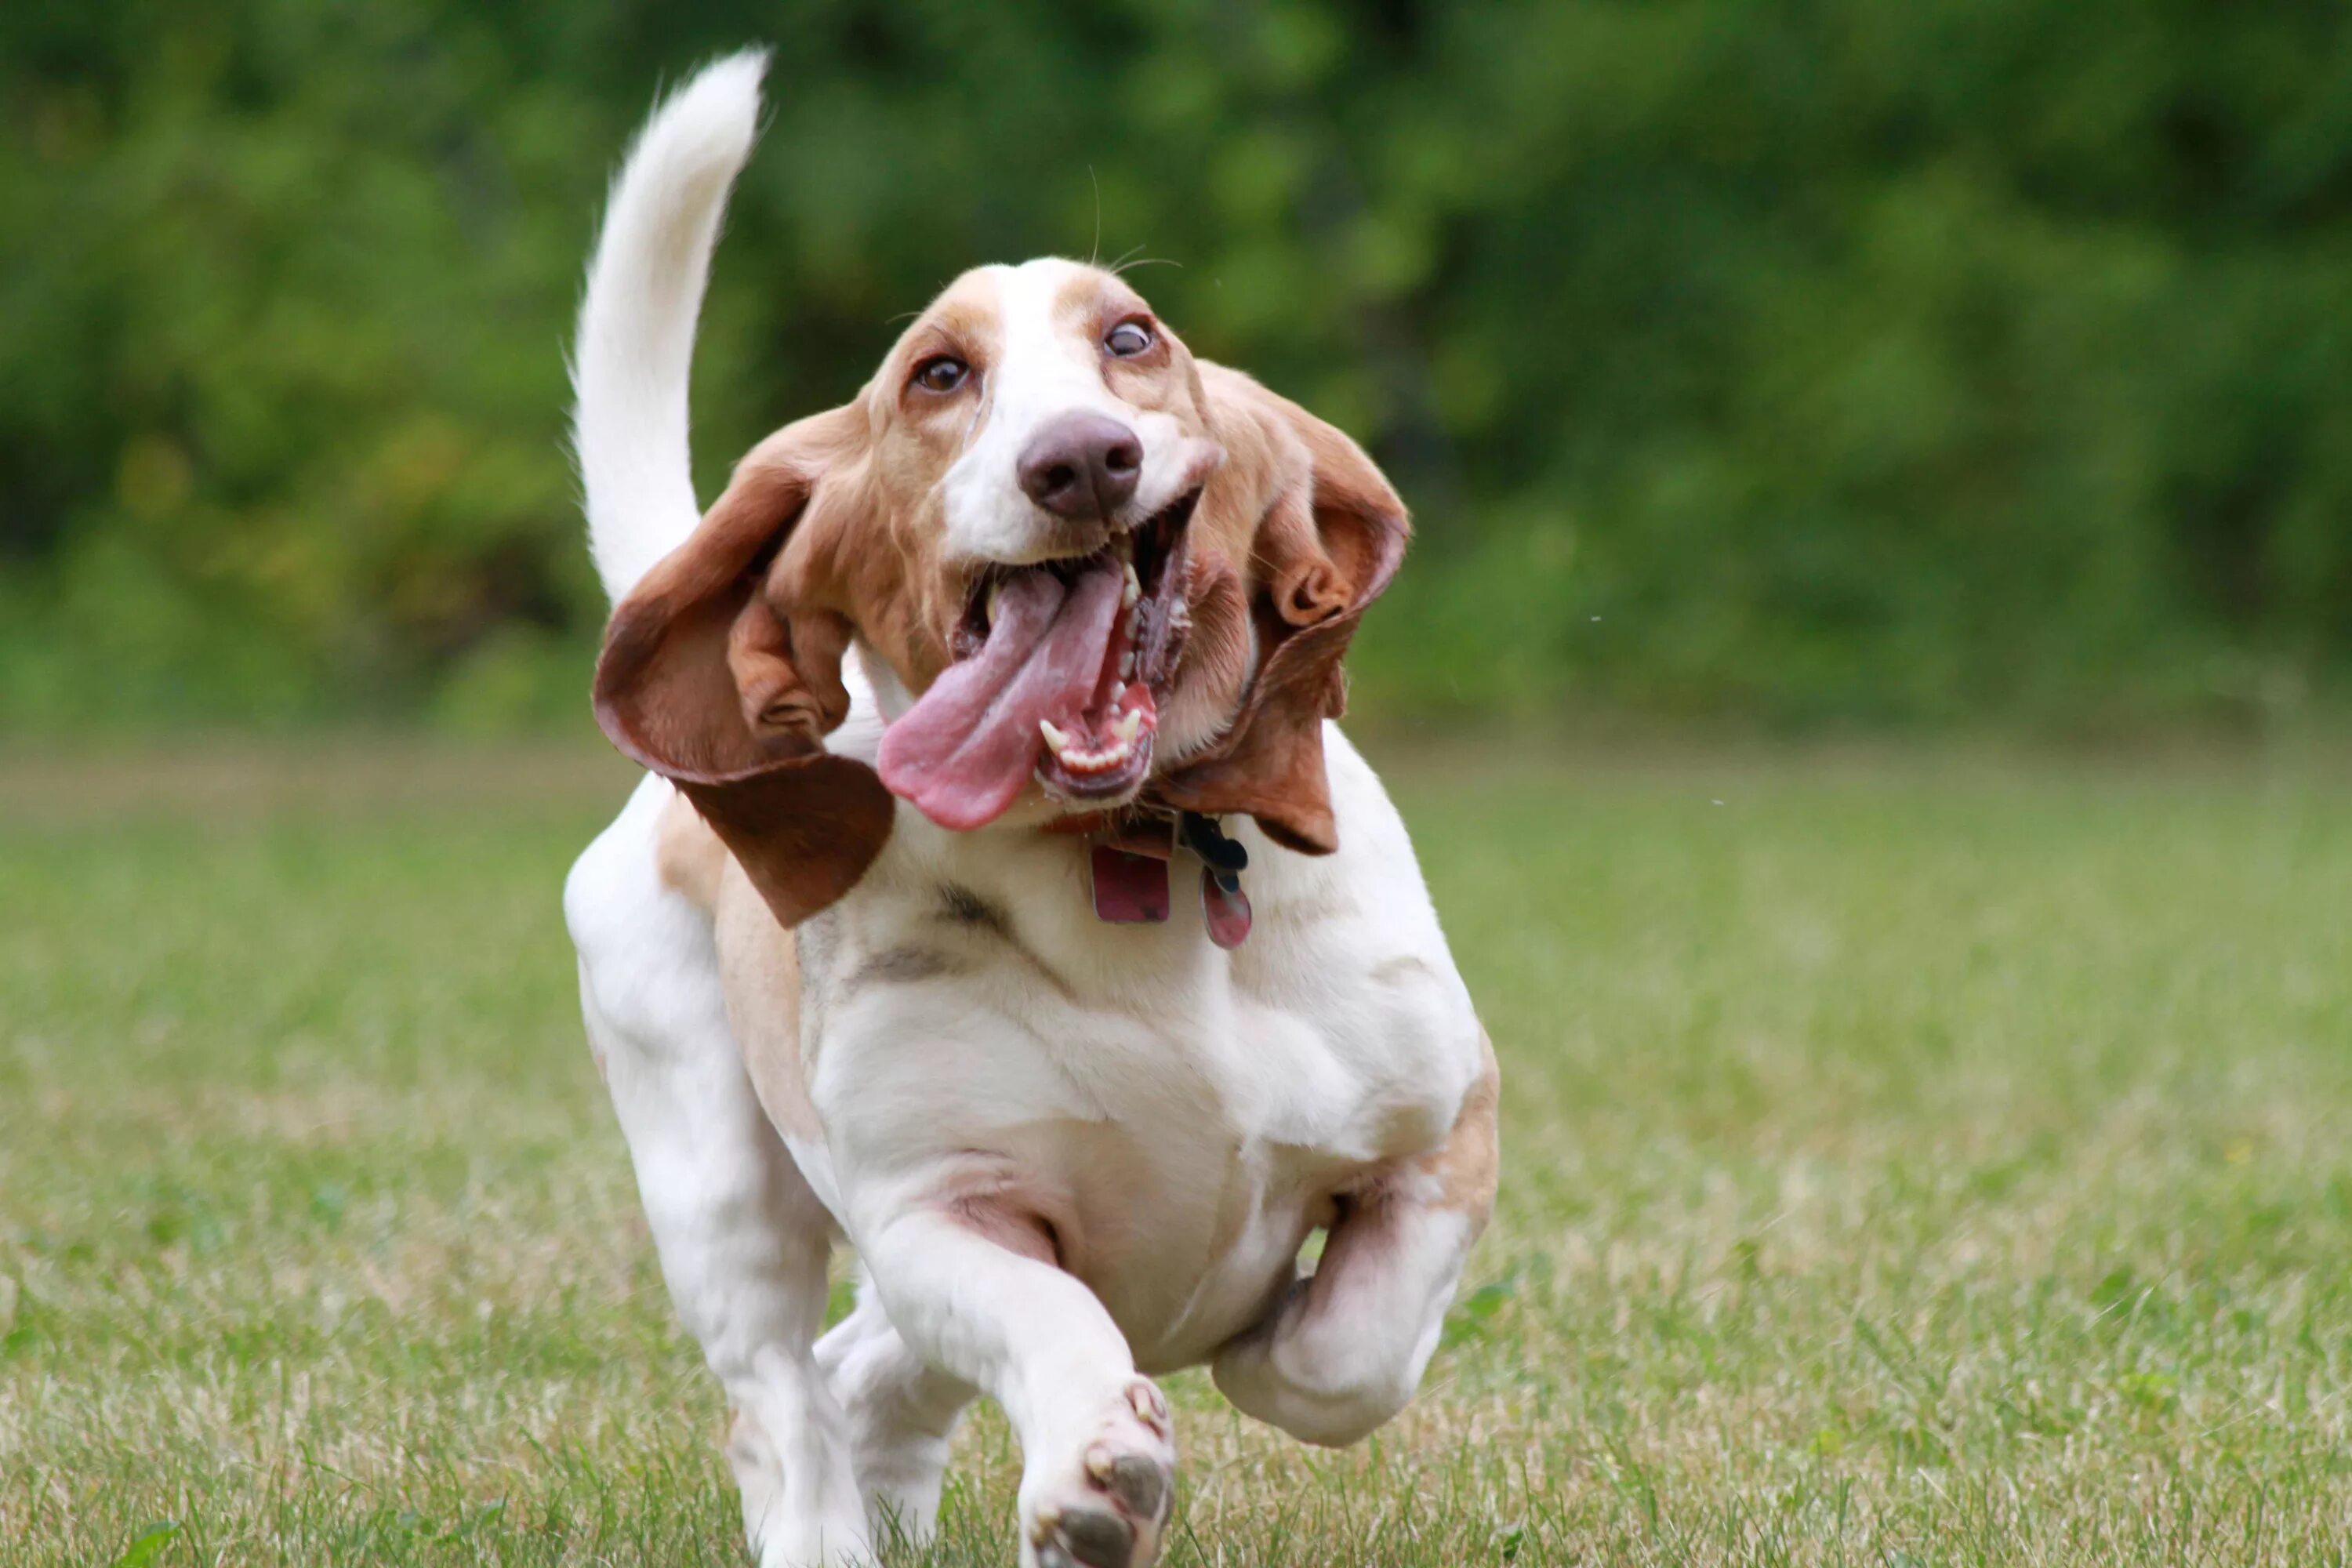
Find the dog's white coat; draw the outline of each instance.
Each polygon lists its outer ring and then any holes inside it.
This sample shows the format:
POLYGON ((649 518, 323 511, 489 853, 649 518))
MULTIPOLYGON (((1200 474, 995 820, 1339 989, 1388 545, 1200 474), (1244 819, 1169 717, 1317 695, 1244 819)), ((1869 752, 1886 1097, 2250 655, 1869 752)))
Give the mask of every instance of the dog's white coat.
MULTIPOLYGON (((1090 1453, 1173 1460, 1163 1405, 1138 1375, 1207 1361, 1236 1405, 1315 1442, 1348 1443, 1393 1415, 1419 1383, 1478 1224, 1410 1165, 1445 1142, 1487 1058, 1397 813, 1336 728, 1326 738, 1339 851, 1318 859, 1277 849, 1244 823, 1256 931, 1231 954, 1209 943, 1185 860, 1175 868, 1176 918, 1162 927, 1109 927, 1091 913, 1082 839, 1013 826, 952 835, 901 805, 892 840, 859 887, 799 931, 808 1089, 823 1134, 784 1139, 760 1109, 727 1013, 713 918, 660 877, 656 834, 672 789, 651 777, 574 867, 564 893, 591 1041, 606 1075, 670 1290, 739 1415, 730 1447, 751 1542, 769 1564, 866 1561, 886 1525, 920 1535, 935 1515, 950 1432, 974 1391, 998 1398, 1024 1444, 1023 1561, 1061 1510, 1087 1505, 1090 1453), (1375 1217, 1341 1217, 1328 1258, 1349 1225, 1380 1229, 1314 1297, 1296 1283, 1300 1244, 1342 1194, 1376 1174, 1390 1184, 1375 1217), (1001 1245, 950 1200, 1002 1192, 1051 1211, 1064 1269, 1001 1245), (866 1278, 855 1314, 818 1342, 834 1228, 857 1247, 866 1278), (1003 913, 1013 932, 940 920, 945 888, 1003 913), (954 961, 938 973, 890 961, 913 942, 954 961)), ((695 316, 727 189, 751 144, 761 60, 720 61, 659 111, 618 178, 585 298, 576 363, 579 445, 597 568, 616 597, 696 524, 686 445, 687 378, 695 316)), ((949 481, 971 548, 1019 560, 1012 467, 1023 426, 1097 395, 1100 379, 1026 353, 1017 310, 990 426, 949 481)), ((870 685, 852 674, 853 716, 828 743, 870 761, 880 730, 870 685)), ((1007 297, 1038 298, 1012 269, 1007 297)))

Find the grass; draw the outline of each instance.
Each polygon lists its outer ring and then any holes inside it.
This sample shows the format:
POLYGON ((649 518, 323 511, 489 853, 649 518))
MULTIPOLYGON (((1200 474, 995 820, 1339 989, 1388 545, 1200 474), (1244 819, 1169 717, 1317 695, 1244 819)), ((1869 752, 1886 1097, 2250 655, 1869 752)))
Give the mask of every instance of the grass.
MULTIPOLYGON (((2002 766, 1932 757, 1854 764, 1692 756, 1670 764, 1402 764, 1398 790, 1506 1070, 1505 1196, 1419 1404, 1371 1443, 1339 1456, 1304 1449, 1240 1420, 1197 1373, 1177 1378, 1185 1486, 1176 1564, 2345 1563, 2352 1485, 2352 789, 2323 772, 2002 766)), ((670 1319, 610 1114, 579 1036, 557 882, 624 781, 598 760, 373 752, 286 763, 223 757, 0 767, 0 1553, 11 1563, 725 1563, 740 1560, 714 1390, 670 1319)), ((1015 1451, 988 1411, 965 1430, 939 1563, 1007 1563, 1015 1451)))

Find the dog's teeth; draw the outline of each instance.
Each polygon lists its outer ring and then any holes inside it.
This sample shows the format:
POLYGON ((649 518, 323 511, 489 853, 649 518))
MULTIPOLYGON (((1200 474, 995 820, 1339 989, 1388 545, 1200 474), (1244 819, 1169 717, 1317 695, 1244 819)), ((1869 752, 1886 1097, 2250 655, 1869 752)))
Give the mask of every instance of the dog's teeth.
POLYGON ((1103 747, 1091 749, 1074 746, 1055 753, 1064 772, 1078 775, 1088 775, 1108 772, 1128 762, 1133 756, 1136 736, 1139 729, 1140 714, 1113 722, 1111 741, 1103 747))
POLYGON ((1138 604, 1141 595, 1139 578, 1131 561, 1125 566, 1122 606, 1130 608, 1138 604))
POLYGON ((1142 721, 1142 713, 1139 709, 1124 711, 1115 719, 1111 727, 1122 748, 1130 747, 1139 732, 1142 721))
POLYGON ((1123 679, 1115 679, 1109 693, 1109 704, 1115 707, 1122 700, 1127 689, 1127 680, 1123 679))
POLYGON ((1136 666, 1136 656, 1131 649, 1122 654, 1119 663, 1118 679, 1122 685, 1134 679, 1136 666))
POLYGON ((1130 641, 1139 640, 1141 628, 1141 620, 1140 608, 1139 604, 1130 609, 1126 625, 1126 635, 1130 641))
POLYGON ((1069 753, 1071 738, 1049 721, 1040 719, 1039 725, 1041 734, 1047 747, 1057 756, 1064 756, 1069 753))
POLYGON ((992 629, 997 617, 999 604, 1003 589, 1003 584, 1001 579, 991 584, 987 594, 984 607, 984 617, 986 625, 992 629))

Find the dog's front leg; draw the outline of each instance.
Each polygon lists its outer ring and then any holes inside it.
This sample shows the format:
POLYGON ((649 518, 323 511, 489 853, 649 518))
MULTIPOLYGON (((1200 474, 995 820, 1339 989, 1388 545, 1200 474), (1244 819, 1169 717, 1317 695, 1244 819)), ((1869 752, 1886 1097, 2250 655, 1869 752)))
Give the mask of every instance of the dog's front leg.
POLYGON ((1348 1197, 1314 1274, 1296 1282, 1272 1315, 1220 1350, 1212 1370, 1218 1387, 1235 1406, 1306 1441, 1339 1447, 1356 1441, 1392 1417, 1411 1399, 1433 1354, 1470 1247, 1486 1225, 1496 1191, 1497 1074, 1490 1043, 1483 1074, 1473 1088, 1445 1143, 1348 1197))
POLYGON ((1042 1219, 996 1199, 981 1204, 908 1202, 858 1237, 860 1251, 892 1324, 918 1353, 996 1398, 1022 1443, 1024 1465, 1018 1500, 1022 1561, 1026 1568, 1144 1568, 1155 1562, 1173 1500, 1172 1414, 1160 1389, 1136 1371, 1130 1348, 1096 1295, 1055 1264, 1052 1233, 1042 1219))

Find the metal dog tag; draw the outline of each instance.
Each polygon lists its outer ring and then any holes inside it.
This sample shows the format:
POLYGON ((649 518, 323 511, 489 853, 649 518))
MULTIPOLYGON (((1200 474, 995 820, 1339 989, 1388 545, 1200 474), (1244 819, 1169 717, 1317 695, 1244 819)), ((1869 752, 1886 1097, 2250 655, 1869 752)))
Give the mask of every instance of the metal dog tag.
POLYGON ((1164 859, 1129 853, 1107 844, 1094 846, 1091 852, 1092 889, 1095 910, 1100 920, 1112 923, 1160 923, 1169 920, 1171 906, 1169 863, 1164 859))

